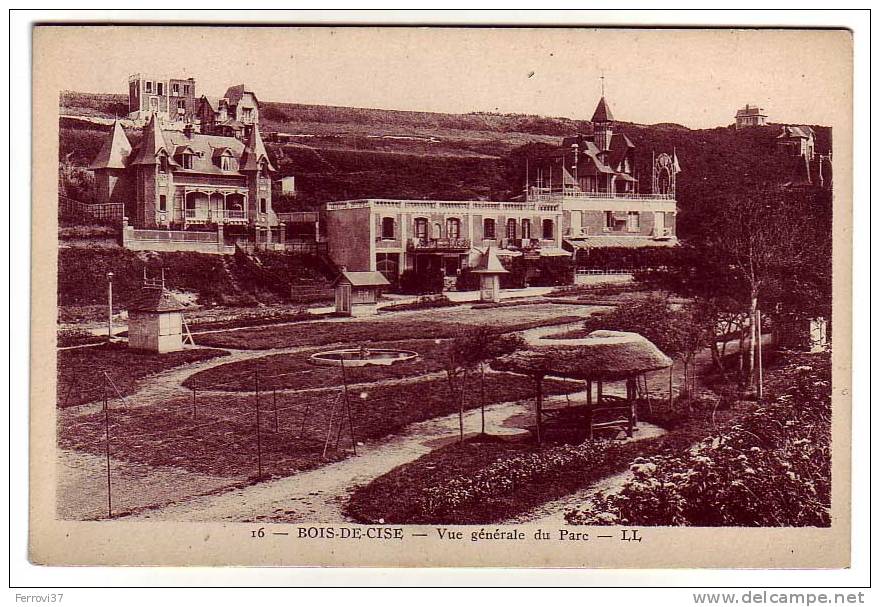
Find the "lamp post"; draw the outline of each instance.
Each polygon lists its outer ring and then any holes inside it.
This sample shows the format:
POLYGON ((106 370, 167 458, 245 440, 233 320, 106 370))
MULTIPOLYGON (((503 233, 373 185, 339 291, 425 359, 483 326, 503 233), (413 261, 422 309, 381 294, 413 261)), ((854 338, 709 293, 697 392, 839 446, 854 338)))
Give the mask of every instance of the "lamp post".
POLYGON ((113 332, 112 334, 113 322, 113 313, 112 290, 112 280, 114 275, 112 271, 107 273, 108 285, 108 342, 112 342, 113 332))

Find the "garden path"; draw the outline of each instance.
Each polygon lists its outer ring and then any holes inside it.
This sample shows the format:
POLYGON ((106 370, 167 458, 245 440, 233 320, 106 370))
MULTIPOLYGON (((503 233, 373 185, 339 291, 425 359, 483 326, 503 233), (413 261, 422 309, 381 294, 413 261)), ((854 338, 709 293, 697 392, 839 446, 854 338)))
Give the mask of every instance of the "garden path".
MULTIPOLYGON (((342 511, 353 490, 400 465, 410 462, 451 441, 457 440, 459 429, 458 413, 412 424, 400 433, 375 443, 358 447, 358 455, 335 463, 288 477, 218 494, 191 498, 177 504, 137 514, 135 518, 158 520, 189 521, 242 521, 339 523, 347 521, 342 511)), ((486 407, 487 432, 498 435, 509 435, 527 432, 525 426, 530 423, 531 400, 500 403, 486 407)), ((464 419, 466 434, 476 434, 480 427, 480 412, 479 408, 465 413, 464 419)), ((564 395, 547 397, 548 404, 564 405, 566 399, 564 395)), ((575 398, 585 398, 585 394, 574 394, 575 398)))

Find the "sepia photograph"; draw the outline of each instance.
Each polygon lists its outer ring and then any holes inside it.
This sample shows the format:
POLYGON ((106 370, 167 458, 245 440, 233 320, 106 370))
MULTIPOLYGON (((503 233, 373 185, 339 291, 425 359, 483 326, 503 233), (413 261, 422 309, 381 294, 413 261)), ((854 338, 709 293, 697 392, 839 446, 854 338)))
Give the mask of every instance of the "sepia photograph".
POLYGON ((849 563, 852 90, 852 36, 847 30, 225 26, 119 25, 35 25, 33 33, 35 178, 34 218, 45 236, 34 248, 34 347, 45 354, 32 376, 32 441, 42 451, 32 470, 32 560, 47 564, 248 564, 276 558, 279 564, 843 567, 849 563), (168 552, 173 536, 206 529, 225 546, 210 556, 168 552), (89 551, 90 541, 121 529, 137 534, 139 546, 89 551), (237 551, 249 539, 273 546, 260 557, 237 551), (732 552, 715 545, 719 536, 743 543, 732 552))

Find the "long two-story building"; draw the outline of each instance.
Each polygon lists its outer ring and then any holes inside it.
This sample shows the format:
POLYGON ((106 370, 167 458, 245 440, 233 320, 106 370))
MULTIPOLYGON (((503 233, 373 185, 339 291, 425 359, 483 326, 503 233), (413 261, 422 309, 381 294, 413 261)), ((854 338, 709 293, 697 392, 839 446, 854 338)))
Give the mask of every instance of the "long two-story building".
POLYGON ((461 268, 473 264, 489 246, 530 257, 569 255, 574 257, 578 250, 599 247, 640 247, 671 246, 677 244, 675 182, 680 167, 675 154, 662 153, 653 158, 651 193, 642 193, 633 171, 636 146, 625 134, 615 132, 612 112, 603 96, 592 117, 593 133, 564 138, 560 148, 528 169, 525 200, 507 202, 367 199, 327 203, 324 214, 329 253, 336 263, 356 271, 380 271, 392 280, 406 270, 426 271, 441 270, 447 276, 455 275, 461 268))

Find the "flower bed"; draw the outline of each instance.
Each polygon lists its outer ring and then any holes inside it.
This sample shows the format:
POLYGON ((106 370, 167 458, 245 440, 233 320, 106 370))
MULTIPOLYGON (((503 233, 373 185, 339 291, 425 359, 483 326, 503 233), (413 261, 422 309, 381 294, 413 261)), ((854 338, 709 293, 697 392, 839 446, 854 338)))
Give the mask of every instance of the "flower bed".
POLYGON ((688 452, 637 459, 631 467, 633 478, 619 492, 599 495, 588 504, 567 514, 567 519, 573 524, 740 526, 830 526, 831 458, 830 433, 830 368, 828 356, 812 358, 809 364, 791 363, 781 370, 794 383, 785 392, 727 431, 702 441, 688 452))

